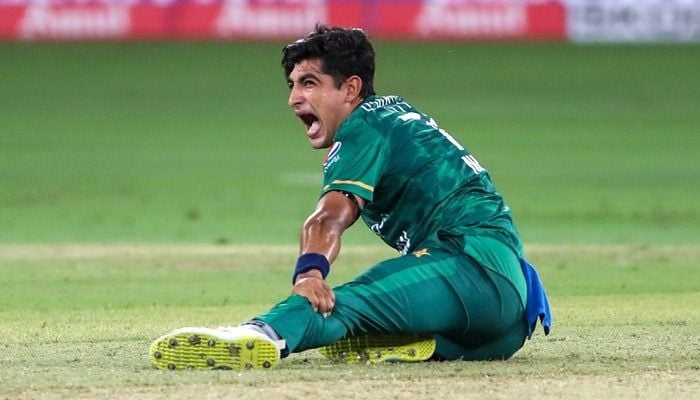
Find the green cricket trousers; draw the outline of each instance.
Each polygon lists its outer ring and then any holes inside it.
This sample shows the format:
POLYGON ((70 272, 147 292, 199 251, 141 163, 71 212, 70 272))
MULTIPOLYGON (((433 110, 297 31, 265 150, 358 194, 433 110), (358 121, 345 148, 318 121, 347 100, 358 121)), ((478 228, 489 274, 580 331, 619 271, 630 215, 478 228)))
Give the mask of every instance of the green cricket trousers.
MULTIPOLYGON (((380 262, 350 282, 334 288, 336 299, 335 308, 327 318, 315 311, 304 297, 293 295, 256 318, 270 325, 286 342, 289 353, 329 345, 345 337, 374 334, 422 334, 435 336, 437 345, 434 358, 445 360, 491 360, 508 358, 523 346, 527 333, 522 296, 511 282, 502 275, 480 264, 466 254, 430 246, 423 251, 380 262)), ((520 271, 519 261, 515 253, 499 251, 499 262, 506 263, 520 271)))

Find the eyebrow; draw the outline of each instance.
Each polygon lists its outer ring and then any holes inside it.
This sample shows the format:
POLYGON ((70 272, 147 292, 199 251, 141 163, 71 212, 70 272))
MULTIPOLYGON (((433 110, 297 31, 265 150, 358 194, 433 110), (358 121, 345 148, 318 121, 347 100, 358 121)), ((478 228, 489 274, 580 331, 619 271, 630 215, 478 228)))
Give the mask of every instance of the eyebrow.
MULTIPOLYGON (((297 78, 296 82, 301 82, 305 80, 306 79, 312 79, 316 81, 320 81, 320 80, 316 74, 312 73, 306 73, 297 78)), ((288 83, 292 83, 294 81, 288 77, 287 80, 288 83)))

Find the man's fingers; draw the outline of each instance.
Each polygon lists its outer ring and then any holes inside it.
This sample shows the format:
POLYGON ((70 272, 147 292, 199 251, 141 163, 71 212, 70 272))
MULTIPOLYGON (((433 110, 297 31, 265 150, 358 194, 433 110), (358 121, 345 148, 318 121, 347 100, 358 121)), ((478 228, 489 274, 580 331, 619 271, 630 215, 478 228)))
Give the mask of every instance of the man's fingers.
POLYGON ((293 287, 292 292, 303 297, 307 299, 314 311, 318 312, 320 302, 319 298, 312 287, 308 283, 303 280, 299 280, 293 287))
POLYGON ((310 294, 305 296, 310 303, 314 311, 318 313, 320 305, 320 300, 312 291, 310 294))
POLYGON ((326 316, 333 310, 335 303, 335 295, 333 291, 327 283, 323 281, 323 287, 321 288, 322 292, 319 295, 321 300, 320 307, 319 311, 326 316))
POLYGON ((335 304, 335 294, 325 281, 321 279, 311 278, 302 278, 297 281, 293 288, 293 292, 306 298, 315 312, 319 312, 326 316, 331 312, 335 304))
POLYGON ((318 287, 316 293, 318 297, 319 302, 319 306, 317 311, 321 313, 326 313, 329 311, 328 306, 328 296, 323 287, 318 287))

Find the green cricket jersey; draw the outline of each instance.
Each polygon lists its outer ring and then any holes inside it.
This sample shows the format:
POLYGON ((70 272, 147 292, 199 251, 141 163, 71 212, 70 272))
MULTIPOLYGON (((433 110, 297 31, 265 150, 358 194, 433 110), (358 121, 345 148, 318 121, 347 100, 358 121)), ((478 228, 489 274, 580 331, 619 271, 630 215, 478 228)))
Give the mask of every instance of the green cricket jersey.
MULTIPOLYGON (((492 256, 483 256, 479 249, 482 244, 504 245, 521 257, 522 251, 520 240, 512 221, 510 210, 496 190, 487 172, 469 152, 431 118, 397 96, 371 96, 356 108, 340 126, 324 162, 324 184, 322 194, 334 190, 348 191, 366 199, 368 203, 360 215, 365 223, 388 244, 404 255, 432 244, 451 243, 493 270, 492 256)), ((519 271, 498 271, 508 276, 519 271)))

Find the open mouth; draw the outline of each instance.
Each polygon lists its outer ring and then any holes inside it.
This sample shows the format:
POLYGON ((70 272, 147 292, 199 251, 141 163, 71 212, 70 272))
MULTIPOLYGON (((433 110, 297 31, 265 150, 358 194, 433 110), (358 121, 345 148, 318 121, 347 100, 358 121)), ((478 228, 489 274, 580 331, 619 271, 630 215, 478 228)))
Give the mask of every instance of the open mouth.
POLYGON ((297 115, 304 124, 306 128, 306 132, 308 137, 313 138, 317 137, 320 132, 320 122, 318 118, 314 114, 310 113, 301 113, 297 115))

